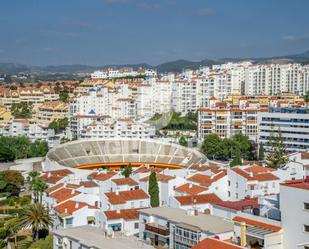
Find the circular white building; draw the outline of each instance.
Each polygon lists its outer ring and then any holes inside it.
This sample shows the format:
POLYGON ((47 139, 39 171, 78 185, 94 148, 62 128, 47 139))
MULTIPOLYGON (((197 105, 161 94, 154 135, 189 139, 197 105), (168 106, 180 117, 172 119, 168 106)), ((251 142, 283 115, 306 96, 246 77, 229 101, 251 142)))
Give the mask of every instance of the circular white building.
POLYGON ((176 144, 167 143, 157 140, 151 140, 131 139, 122 138, 118 139, 94 140, 79 140, 63 144, 52 149, 48 153, 46 157, 51 162, 55 162, 63 166, 81 169, 89 169, 105 167, 110 167, 115 169, 126 165, 139 166, 145 164, 152 166, 171 168, 178 168, 189 167, 194 164, 202 164, 207 162, 207 158, 200 152, 194 149, 187 148, 176 144))

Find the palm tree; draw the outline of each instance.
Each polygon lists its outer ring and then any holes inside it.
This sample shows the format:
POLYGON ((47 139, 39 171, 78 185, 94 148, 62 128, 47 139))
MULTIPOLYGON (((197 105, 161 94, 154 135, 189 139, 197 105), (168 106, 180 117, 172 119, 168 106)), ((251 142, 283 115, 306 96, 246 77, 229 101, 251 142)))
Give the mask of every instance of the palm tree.
POLYGON ((31 229, 32 231, 32 236, 33 242, 37 240, 39 235, 39 231, 42 229, 48 229, 52 224, 52 220, 50 216, 49 215, 48 211, 45 207, 38 203, 34 203, 36 204, 31 204, 28 206, 22 209, 16 223, 17 223, 18 230, 25 229, 31 229))
POLYGON ((19 230, 17 223, 17 219, 19 218, 13 218, 5 222, 4 226, 7 231, 8 231, 7 236, 5 240, 8 246, 9 249, 10 247, 10 241, 13 237, 14 239, 14 247, 17 248, 17 234, 19 230))
POLYGON ((30 171, 28 178, 27 178, 29 185, 30 190, 33 192, 34 198, 34 202, 37 203, 37 202, 42 203, 42 194, 43 192, 47 187, 46 183, 40 178, 40 173, 36 171, 32 171, 31 173, 30 171))

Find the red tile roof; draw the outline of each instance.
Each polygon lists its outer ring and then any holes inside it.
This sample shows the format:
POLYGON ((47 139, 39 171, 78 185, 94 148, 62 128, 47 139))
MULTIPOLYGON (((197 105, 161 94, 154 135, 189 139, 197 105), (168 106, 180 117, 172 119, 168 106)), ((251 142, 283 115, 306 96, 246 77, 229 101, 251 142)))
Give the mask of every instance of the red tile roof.
POLYGON ((241 211, 250 208, 250 209, 254 208, 258 208, 259 207, 258 200, 257 198, 245 198, 245 199, 238 201, 226 201, 215 203, 215 205, 230 209, 234 210, 238 210, 241 211))
POLYGON ((51 187, 46 189, 45 192, 47 193, 51 193, 63 187, 64 187, 64 183, 61 183, 57 184, 51 187))
POLYGON ((302 160, 309 159, 309 152, 302 152, 301 154, 301 158, 302 160))
POLYGON ((119 193, 113 192, 105 193, 106 197, 107 197, 109 202, 114 205, 119 204, 123 204, 127 202, 128 201, 143 199, 148 199, 149 197, 143 190, 139 189, 135 190, 125 191, 119 191, 119 193))
POLYGON ((73 189, 62 188, 62 189, 56 191, 50 194, 49 197, 56 199, 57 202, 59 203, 69 199, 79 194, 80 194, 80 192, 73 189))
POLYGON ((139 209, 122 209, 117 212, 116 210, 109 211, 105 211, 104 213, 106 216, 108 221, 109 220, 119 219, 130 220, 138 220, 139 218, 139 214, 138 210, 141 210, 139 209))
POLYGON ((305 190, 309 190, 309 179, 304 179, 306 180, 300 179, 299 180, 295 180, 287 181, 283 183, 281 183, 281 185, 291 187, 297 188, 305 190))
POLYGON ((145 173, 154 172, 159 173, 163 171, 164 170, 163 168, 151 167, 142 166, 140 167, 135 170, 134 169, 134 173, 145 173))
POLYGON ((64 170, 57 170, 45 172, 41 177, 45 182, 55 184, 66 176, 70 174, 73 174, 73 172, 67 169, 62 169, 64 170))
POLYGON ((182 205, 203 204, 208 203, 215 203, 222 202, 222 200, 216 195, 212 193, 210 194, 193 195, 189 196, 175 196, 174 198, 182 205))
POLYGON ((94 172, 89 175, 90 180, 91 179, 94 179, 100 181, 105 181, 111 178, 117 174, 116 172, 112 171, 108 172, 105 172, 107 173, 101 172, 94 172))
MULTIPOLYGON (((167 175, 156 173, 156 178, 158 182, 167 182, 173 179, 176 179, 174 178, 176 177, 167 175)), ((145 177, 139 180, 142 181, 147 181, 149 180, 149 176, 145 177)))
POLYGON ((216 239, 206 238, 191 248, 194 249, 244 249, 246 248, 236 245, 223 241, 218 240, 216 239))
POLYGON ((221 170, 220 172, 212 176, 205 175, 198 173, 192 176, 187 179, 189 181, 195 182, 208 187, 209 185, 210 187, 212 183, 215 182, 220 179, 226 175, 226 171, 221 170))
POLYGON ((97 207, 86 204, 88 203, 82 202, 77 202, 72 200, 68 200, 68 201, 62 203, 54 207, 55 211, 61 214, 63 213, 68 214, 72 214, 76 211, 84 207, 88 206, 90 208, 97 209, 97 207))
POLYGON ((246 218, 239 216, 235 216, 233 219, 233 221, 238 223, 245 222, 247 226, 248 225, 258 227, 273 231, 273 232, 277 232, 281 230, 281 227, 279 226, 274 225, 267 223, 256 220, 246 218))
POLYGON ((99 186, 93 181, 83 181, 79 183, 81 184, 80 185, 85 187, 86 188, 90 188, 99 186))
POLYGON ((276 169, 265 167, 260 166, 256 165, 253 165, 249 167, 244 169, 245 171, 249 173, 250 172, 254 173, 252 174, 258 173, 264 172, 262 173, 264 173, 276 171, 276 169))
POLYGON ((237 167, 235 167, 231 169, 237 174, 245 178, 249 181, 270 181, 279 180, 279 178, 271 173, 266 173, 262 172, 260 173, 256 173, 252 172, 251 174, 237 167))
POLYGON ((139 184, 131 178, 129 176, 128 178, 124 178, 112 179, 113 182, 117 185, 124 185, 135 186, 139 184))
POLYGON ((208 188, 193 184, 187 183, 185 184, 180 186, 175 189, 175 190, 179 191, 184 192, 190 195, 196 195, 200 193, 208 190, 208 188))

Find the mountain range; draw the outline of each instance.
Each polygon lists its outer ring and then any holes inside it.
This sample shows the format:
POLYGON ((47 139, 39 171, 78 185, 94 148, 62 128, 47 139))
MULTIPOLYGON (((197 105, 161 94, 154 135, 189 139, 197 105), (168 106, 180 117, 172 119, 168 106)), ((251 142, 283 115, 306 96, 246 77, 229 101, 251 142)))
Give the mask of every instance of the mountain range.
POLYGON ((14 63, 0 63, 0 73, 14 74, 23 73, 48 74, 62 73, 65 74, 88 73, 100 69, 114 68, 127 67, 131 67, 134 69, 141 68, 139 67, 157 69, 158 72, 181 72, 181 70, 187 68, 196 69, 202 66, 210 66, 216 64, 223 63, 229 61, 234 61, 234 62, 246 60, 250 60, 256 63, 285 62, 287 61, 303 63, 309 63, 309 49, 307 52, 303 53, 284 56, 267 57, 259 58, 225 58, 213 60, 209 59, 205 59, 200 61, 181 60, 177 60, 163 63, 155 66, 145 63, 137 64, 115 65, 92 66, 79 64, 67 65, 45 66, 30 66, 22 64, 14 63))

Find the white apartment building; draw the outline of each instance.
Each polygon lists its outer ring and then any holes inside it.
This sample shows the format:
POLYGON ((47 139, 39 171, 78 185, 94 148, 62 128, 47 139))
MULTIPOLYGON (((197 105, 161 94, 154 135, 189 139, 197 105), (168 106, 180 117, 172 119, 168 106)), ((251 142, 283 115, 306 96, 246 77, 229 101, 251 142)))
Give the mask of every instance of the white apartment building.
POLYGON ((282 92, 286 92, 293 93, 301 95, 306 93, 309 89, 309 66, 303 66, 300 64, 292 63, 294 64, 273 64, 253 65, 247 68, 245 74, 245 95, 257 95, 261 94, 272 95, 278 94, 282 92))
POLYGON ((62 135, 64 134, 56 134, 54 129, 50 129, 47 125, 42 125, 35 122, 31 120, 25 119, 15 119, 11 120, 6 123, 0 125, 0 135, 5 136, 24 136, 28 137, 31 141, 41 140, 47 142, 50 148, 51 148, 59 144, 60 144, 60 140, 62 135))
POLYGON ((250 140, 256 141, 258 132, 258 124, 257 119, 258 113, 268 111, 258 103, 244 99, 240 99, 239 104, 236 106, 226 102, 220 102, 217 98, 213 97, 208 101, 208 107, 203 107, 198 109, 198 137, 201 141, 209 134, 216 133, 222 138, 228 138, 236 134, 241 133, 249 136, 250 140))
POLYGON ((259 133, 258 141, 264 144, 266 150, 270 149, 268 142, 271 136, 277 136, 280 130, 284 143, 286 147, 286 152, 291 152, 304 151, 309 149, 309 117, 308 108, 304 106, 303 108, 270 108, 269 112, 260 112, 258 116, 258 125, 259 133))
POLYGON ((78 133, 81 139, 90 139, 119 138, 138 138, 142 139, 151 138, 155 137, 155 127, 148 124, 139 122, 135 122, 129 119, 121 119, 112 123, 100 122, 94 122, 89 124, 85 124, 82 128, 78 133))

